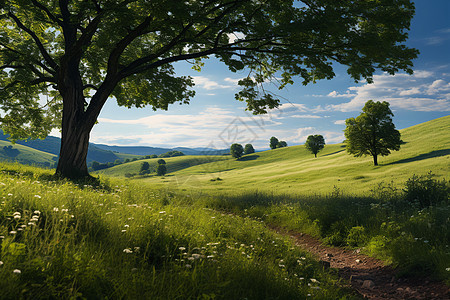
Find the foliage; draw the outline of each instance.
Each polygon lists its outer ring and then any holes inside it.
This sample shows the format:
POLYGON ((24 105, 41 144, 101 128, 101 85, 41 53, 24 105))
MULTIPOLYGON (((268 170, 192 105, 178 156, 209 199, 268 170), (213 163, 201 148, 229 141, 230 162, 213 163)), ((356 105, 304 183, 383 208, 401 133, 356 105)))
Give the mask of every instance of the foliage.
POLYGON ((165 164, 158 164, 156 171, 157 172, 157 176, 164 176, 167 172, 167 168, 165 164))
POLYGON ((410 20, 414 14, 414 4, 407 0, 382 0, 390 5, 377 1, 363 0, 346 4, 321 0, 298 8, 290 1, 212 1, 178 2, 137 0, 132 2, 62 1, 57 5, 52 1, 14 1, 0 1, 1 50, 0 55, 0 105, 4 113, 0 119, 5 132, 11 134, 11 139, 45 137, 53 127, 62 127, 62 145, 57 171, 60 175, 72 178, 88 175, 86 161, 89 135, 105 103, 114 97, 119 105, 129 107, 150 106, 154 109, 166 109, 175 102, 188 103, 194 95, 192 77, 176 76, 173 64, 179 61, 191 61, 195 70, 200 70, 206 57, 215 56, 233 72, 248 69, 250 74, 238 82, 243 89, 236 94, 236 100, 247 102, 247 109, 258 115, 276 107, 281 102, 263 87, 263 83, 279 75, 280 88, 293 83, 293 77, 299 76, 304 84, 334 77, 333 60, 348 67, 348 74, 356 80, 367 79, 370 83, 376 68, 392 74, 402 70, 412 74, 412 59, 417 58, 418 50, 405 47, 410 20), (40 95, 48 96, 45 105, 39 105, 40 95), (240 36, 232 40, 231 35, 240 36))
MULTIPOLYGON (((156 157, 162 158, 173 157, 186 155, 183 152, 175 150, 172 151, 169 151, 165 153, 159 155, 156 157)), ((152 158, 153 158, 153 156, 149 157, 152 158)))
POLYGON ((230 153, 233 158, 239 159, 244 153, 244 149, 241 144, 235 143, 231 145, 230 149, 230 153))
POLYGON ((246 144, 244 148, 244 154, 250 154, 255 153, 255 150, 252 144, 246 144))
POLYGON ((385 101, 381 102, 376 102, 368 100, 362 110, 364 111, 356 118, 350 118, 346 120, 346 127, 345 132, 347 152, 357 157, 364 155, 370 155, 373 157, 374 165, 378 165, 377 159, 378 155, 386 156, 390 154, 390 150, 398 151, 402 142, 400 138, 400 132, 396 130, 391 117, 393 114, 389 107, 389 103, 385 101))
POLYGON ((142 162, 141 165, 139 173, 141 175, 145 175, 150 173, 150 165, 149 163, 145 161, 146 162, 142 162))
POLYGON ((271 149, 276 149, 278 145, 279 141, 276 137, 271 137, 269 141, 269 145, 271 149))
POLYGON ((159 164, 164 164, 165 166, 166 162, 164 159, 158 159, 157 162, 159 164))
POLYGON ((325 141, 322 135, 309 135, 307 138, 305 145, 306 149, 315 155, 315 157, 317 157, 317 153, 324 148, 325 144, 325 141))
POLYGON ((404 191, 406 200, 411 203, 417 205, 418 208, 425 208, 431 206, 435 206, 441 203, 449 204, 450 196, 450 184, 445 178, 440 181, 433 178, 433 174, 431 172, 424 176, 418 176, 414 175, 409 179, 407 180, 406 185, 404 191))
POLYGON ((277 144, 276 148, 280 148, 287 147, 287 142, 283 141, 279 141, 277 144))

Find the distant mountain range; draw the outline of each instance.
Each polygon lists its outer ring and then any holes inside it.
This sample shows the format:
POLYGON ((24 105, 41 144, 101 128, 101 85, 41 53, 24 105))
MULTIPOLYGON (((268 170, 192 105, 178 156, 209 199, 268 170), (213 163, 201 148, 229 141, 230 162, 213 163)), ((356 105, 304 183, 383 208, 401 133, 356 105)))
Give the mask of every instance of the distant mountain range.
MULTIPOLYGON (((170 148, 165 148, 141 146, 112 146, 101 144, 90 143, 88 152, 87 161, 89 162, 96 161, 102 163, 113 162, 118 159, 122 160, 126 158, 131 158, 139 156, 152 155, 158 155, 175 150, 183 152, 186 155, 219 155, 230 152, 228 149, 219 150, 206 148, 188 148, 184 147, 170 148)), ((19 140, 15 143, 55 155, 59 155, 61 139, 57 137, 49 136, 42 140, 38 139, 34 140, 19 140)), ((5 135, 1 129, 0 131, 0 140, 7 141, 8 135, 5 135)))

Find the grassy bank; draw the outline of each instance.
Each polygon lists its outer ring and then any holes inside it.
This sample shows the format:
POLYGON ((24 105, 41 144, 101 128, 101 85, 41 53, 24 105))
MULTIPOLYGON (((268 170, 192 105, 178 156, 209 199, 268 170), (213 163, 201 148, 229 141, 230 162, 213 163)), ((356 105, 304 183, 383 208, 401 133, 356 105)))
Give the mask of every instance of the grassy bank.
POLYGON ((53 181, 45 170, 15 165, 2 164, 0 175, 0 241, 1 245, 0 264, 0 298, 68 298, 183 299, 301 299, 309 298, 324 299, 349 299, 354 297, 348 291, 339 287, 337 276, 332 273, 324 272, 320 264, 298 249, 287 239, 268 230, 259 220, 222 213, 209 209, 190 195, 176 195, 169 192, 160 192, 129 182, 112 180, 99 187, 86 186, 53 181))

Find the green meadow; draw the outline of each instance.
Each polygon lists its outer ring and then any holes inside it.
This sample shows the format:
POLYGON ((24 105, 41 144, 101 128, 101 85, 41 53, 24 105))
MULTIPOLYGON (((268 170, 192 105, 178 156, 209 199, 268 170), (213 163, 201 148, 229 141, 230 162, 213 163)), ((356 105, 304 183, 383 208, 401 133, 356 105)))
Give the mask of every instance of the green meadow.
POLYGON ((398 276, 425 276, 450 284, 450 225, 449 182, 450 116, 402 130, 403 145, 400 151, 380 159, 380 166, 374 167, 370 158, 355 158, 346 154, 342 144, 325 146, 316 159, 300 145, 252 154, 238 160, 225 156, 187 156, 166 158, 168 173, 163 177, 153 174, 126 178, 126 174, 138 173, 143 160, 155 167, 158 159, 142 160, 119 165, 102 171, 95 182, 76 183, 54 178, 51 170, 5 162, 0 164, 0 298, 127 299, 359 299, 358 295, 348 288, 348 283, 339 278, 336 269, 324 269, 321 263, 295 245, 291 237, 273 232, 274 226, 309 234, 322 240, 324 244, 354 249, 381 259, 398 270, 398 276))
MULTIPOLYGON (((423 175, 431 171, 439 178, 448 178, 450 161, 450 115, 402 130, 400 131, 404 143, 399 151, 394 151, 391 155, 379 158, 379 166, 373 166, 372 156, 357 158, 346 153, 344 144, 326 145, 316 158, 301 145, 254 153, 237 160, 230 157, 206 157, 202 160, 198 157, 179 157, 166 160, 169 174, 164 178, 153 176, 140 179, 154 186, 188 190, 197 189, 211 193, 240 193, 250 191, 259 191, 272 193, 296 195, 316 194, 325 195, 339 189, 349 194, 364 195, 381 182, 401 185, 414 174, 423 175)), ((126 173, 137 173, 141 162, 135 162, 131 164, 125 164, 105 170, 103 175, 124 177, 126 173)), ((148 162, 156 165, 156 158, 148 162)))

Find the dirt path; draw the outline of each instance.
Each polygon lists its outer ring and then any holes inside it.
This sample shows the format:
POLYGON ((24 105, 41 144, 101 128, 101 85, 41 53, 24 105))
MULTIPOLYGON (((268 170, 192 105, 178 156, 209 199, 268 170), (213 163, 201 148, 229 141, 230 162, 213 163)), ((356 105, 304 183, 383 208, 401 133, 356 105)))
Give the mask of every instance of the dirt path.
POLYGON ((389 267, 384 266, 382 261, 367 256, 356 252, 335 247, 329 247, 324 245, 318 240, 308 235, 299 233, 289 232, 287 233, 296 240, 297 245, 314 254, 318 259, 322 261, 325 267, 338 268, 340 276, 350 281, 352 287, 363 296, 368 299, 446 299, 450 299, 450 288, 441 282, 434 282, 428 279, 399 279, 395 277, 395 270, 389 267))

